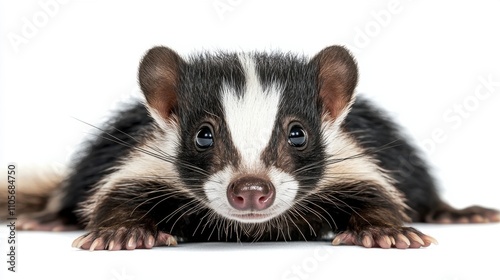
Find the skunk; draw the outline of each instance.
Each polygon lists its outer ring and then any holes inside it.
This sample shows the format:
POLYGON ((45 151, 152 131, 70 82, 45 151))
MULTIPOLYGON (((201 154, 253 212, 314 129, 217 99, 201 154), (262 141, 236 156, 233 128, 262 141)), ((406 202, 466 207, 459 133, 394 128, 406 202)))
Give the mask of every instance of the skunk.
POLYGON ((249 53, 227 52, 205 53, 183 58, 167 47, 154 47, 147 52, 140 63, 138 80, 146 101, 126 105, 99 129, 99 136, 89 141, 67 175, 42 200, 45 209, 36 213, 26 213, 18 223, 18 228, 29 230, 57 230, 85 228, 87 233, 75 240, 72 246, 87 250, 111 250, 149 248, 186 242, 231 241, 244 242, 263 241, 330 240, 334 246, 341 244, 386 248, 412 248, 427 247, 437 240, 406 224, 413 222, 460 223, 499 222, 500 214, 496 210, 475 206, 460 210, 452 208, 440 198, 427 164, 400 129, 384 112, 364 98, 355 94, 358 77, 357 65, 349 51, 340 46, 329 46, 311 58, 287 53, 249 53))

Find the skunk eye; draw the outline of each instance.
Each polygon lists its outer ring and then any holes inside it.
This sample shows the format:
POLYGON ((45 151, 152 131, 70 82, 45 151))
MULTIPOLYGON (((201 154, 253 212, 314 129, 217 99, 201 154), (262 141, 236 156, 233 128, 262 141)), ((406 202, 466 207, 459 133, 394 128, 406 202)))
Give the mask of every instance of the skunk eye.
POLYGON ((195 143, 196 147, 199 151, 203 151, 211 147, 214 143, 213 136, 212 128, 208 125, 203 125, 199 130, 195 138, 195 143))
POLYGON ((292 123, 289 130, 288 137, 288 143, 293 147, 295 147, 299 149, 304 149, 307 143, 307 135, 305 131, 300 124, 296 123, 292 123))

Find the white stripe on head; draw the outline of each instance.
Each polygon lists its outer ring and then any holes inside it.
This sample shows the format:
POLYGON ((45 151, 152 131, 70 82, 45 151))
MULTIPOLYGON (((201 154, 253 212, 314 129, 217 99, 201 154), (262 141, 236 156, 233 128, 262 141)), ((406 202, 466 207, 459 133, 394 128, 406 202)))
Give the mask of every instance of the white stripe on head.
POLYGON ((264 89, 260 82, 257 71, 254 59, 249 55, 242 54, 238 56, 244 72, 246 81, 246 86, 242 95, 238 96, 235 89, 225 84, 222 90, 222 100, 226 121, 233 143, 241 156, 243 168, 248 168, 254 171, 261 165, 260 156, 268 144, 271 137, 277 114, 281 92, 280 86, 274 84, 268 88, 264 89))

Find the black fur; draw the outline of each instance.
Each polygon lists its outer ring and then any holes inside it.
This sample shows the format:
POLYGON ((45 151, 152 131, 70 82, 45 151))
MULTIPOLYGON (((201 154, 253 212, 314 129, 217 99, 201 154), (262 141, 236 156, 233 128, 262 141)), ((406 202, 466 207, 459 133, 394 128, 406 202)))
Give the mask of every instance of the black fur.
POLYGON ((275 130, 265 153, 264 161, 268 166, 274 165, 293 174, 295 170, 303 166, 315 165, 315 168, 310 168, 294 178, 300 182, 302 189, 301 193, 306 193, 315 187, 324 170, 324 165, 320 164, 325 158, 324 148, 318 136, 321 132, 321 116, 323 108, 317 95, 318 88, 317 65, 310 63, 304 58, 289 54, 273 53, 275 54, 257 54, 255 58, 260 81, 266 89, 274 84, 281 85, 284 96, 280 101, 278 115, 274 123, 275 130), (300 151, 288 145, 280 145, 281 139, 286 139, 289 127, 282 125, 291 121, 299 123, 312 137, 308 137, 307 149, 300 151), (280 160, 280 158, 289 155, 289 160, 280 160))
POLYGON ((203 173, 195 173, 185 165, 178 165, 177 168, 182 178, 190 178, 188 185, 192 184, 193 176, 199 182, 204 182, 209 175, 219 170, 222 164, 214 164, 216 154, 220 159, 238 166, 238 158, 230 140, 229 132, 224 122, 220 119, 223 114, 220 93, 223 82, 236 89, 236 93, 241 93, 245 85, 245 77, 237 58, 236 54, 228 54, 220 53, 215 55, 204 55, 193 57, 181 70, 182 74, 178 86, 179 103, 177 110, 179 121, 179 126, 183 128, 180 137, 184 140, 180 143, 178 159, 207 171, 203 173), (210 123, 216 131, 217 152, 211 151, 200 153, 196 150, 193 140, 201 125, 210 123))

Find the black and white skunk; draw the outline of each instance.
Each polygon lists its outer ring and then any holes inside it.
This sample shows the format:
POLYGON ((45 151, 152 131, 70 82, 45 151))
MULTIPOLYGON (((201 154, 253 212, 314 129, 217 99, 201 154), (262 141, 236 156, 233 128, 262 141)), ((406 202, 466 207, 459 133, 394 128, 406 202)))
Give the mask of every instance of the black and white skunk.
POLYGON ((74 247, 91 250, 149 248, 181 242, 216 241, 331 240, 334 245, 344 244, 386 248, 411 248, 426 247, 435 242, 433 238, 404 225, 409 222, 499 222, 500 215, 497 211, 476 206, 460 210, 453 209, 440 199, 426 164, 392 121, 370 102, 354 94, 358 76, 356 63, 347 50, 337 45, 324 49, 311 59, 290 54, 274 53, 227 53, 203 54, 184 59, 167 47, 154 47, 144 57, 139 68, 139 82, 147 102, 134 104, 116 114, 100 132, 100 136, 90 142, 68 175, 50 195, 42 212, 25 216, 18 226, 22 229, 60 230, 74 228, 84 228, 89 232, 72 242, 74 247))

